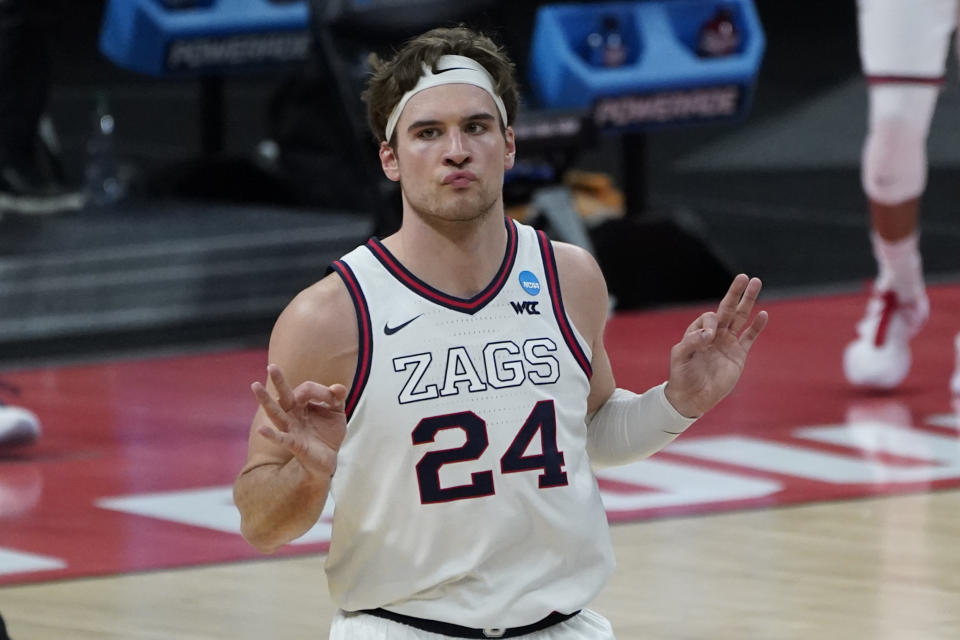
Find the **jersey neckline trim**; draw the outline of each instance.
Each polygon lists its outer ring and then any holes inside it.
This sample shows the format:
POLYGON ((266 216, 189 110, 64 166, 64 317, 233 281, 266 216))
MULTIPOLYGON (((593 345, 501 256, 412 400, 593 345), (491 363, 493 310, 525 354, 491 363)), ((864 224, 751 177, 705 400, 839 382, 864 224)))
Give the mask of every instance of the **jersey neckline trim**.
POLYGON ((402 284, 419 296, 452 310, 472 315, 484 308, 500 291, 506 283, 516 261, 518 242, 518 233, 515 225, 509 218, 503 217, 508 234, 506 250, 500 267, 488 286, 476 295, 468 299, 456 297, 445 293, 424 282, 404 267, 376 236, 369 239, 365 246, 384 267, 392 275, 402 284))

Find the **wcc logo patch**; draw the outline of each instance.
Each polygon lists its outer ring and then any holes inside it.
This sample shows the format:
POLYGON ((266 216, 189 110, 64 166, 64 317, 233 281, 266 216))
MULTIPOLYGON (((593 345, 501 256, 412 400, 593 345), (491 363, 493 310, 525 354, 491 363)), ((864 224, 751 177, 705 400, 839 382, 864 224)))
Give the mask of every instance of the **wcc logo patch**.
POLYGON ((541 315, 537 308, 538 302, 536 301, 528 301, 511 301, 510 303, 516 313, 519 315, 527 314, 528 315, 541 315))

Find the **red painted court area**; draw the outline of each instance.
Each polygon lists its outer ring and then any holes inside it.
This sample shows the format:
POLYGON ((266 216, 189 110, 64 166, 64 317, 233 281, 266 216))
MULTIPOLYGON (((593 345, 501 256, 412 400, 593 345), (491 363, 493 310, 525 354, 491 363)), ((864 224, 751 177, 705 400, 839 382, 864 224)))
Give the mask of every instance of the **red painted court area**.
MULTIPOLYGON (((230 498, 230 486, 244 459, 249 421, 256 407, 248 383, 263 378, 267 355, 263 349, 8 372, 0 379, 23 390, 19 402, 38 412, 46 431, 37 445, 0 453, 0 585, 258 558, 239 535, 239 518, 230 498)), ((623 522, 660 517, 960 487, 960 419, 951 404, 947 384, 954 362, 952 337, 960 328, 960 285, 930 287, 933 314, 925 331, 914 341, 914 369, 896 394, 870 394, 851 389, 841 378, 840 356, 863 309, 864 297, 842 295, 768 302, 771 323, 753 350, 747 371, 734 394, 659 455, 639 463, 599 472, 610 521, 623 522)), ((704 307, 621 314, 610 320, 607 342, 619 385, 639 390, 664 380, 669 348, 704 307)), ((287 555, 326 550, 330 514, 308 535, 277 553, 287 555)))

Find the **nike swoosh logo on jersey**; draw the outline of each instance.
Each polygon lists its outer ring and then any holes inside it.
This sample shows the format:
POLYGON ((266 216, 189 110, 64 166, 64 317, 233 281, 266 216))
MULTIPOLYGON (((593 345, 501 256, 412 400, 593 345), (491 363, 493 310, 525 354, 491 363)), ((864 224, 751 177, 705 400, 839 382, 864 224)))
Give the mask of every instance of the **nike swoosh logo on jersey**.
POLYGON ((403 323, 393 327, 390 327, 388 323, 385 323, 384 327, 384 331, 385 335, 391 335, 399 331, 420 317, 423 314, 420 314, 403 323))

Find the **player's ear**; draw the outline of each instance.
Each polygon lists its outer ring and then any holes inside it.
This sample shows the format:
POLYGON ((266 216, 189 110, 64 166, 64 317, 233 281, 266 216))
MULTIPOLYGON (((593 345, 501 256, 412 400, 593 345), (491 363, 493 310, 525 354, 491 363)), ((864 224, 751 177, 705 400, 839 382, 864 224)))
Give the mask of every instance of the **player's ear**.
POLYGON ((510 127, 506 127, 504 134, 506 145, 504 163, 504 169, 507 170, 512 169, 515 163, 516 149, 515 131, 510 127))
POLYGON ((387 178, 396 182, 400 179, 397 156, 395 151, 387 142, 382 141, 380 146, 379 153, 382 169, 387 178))

